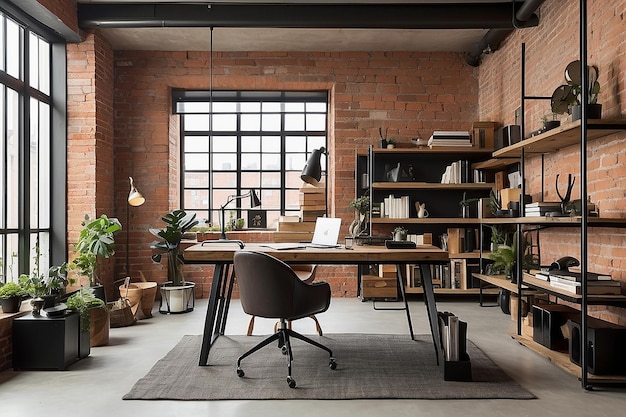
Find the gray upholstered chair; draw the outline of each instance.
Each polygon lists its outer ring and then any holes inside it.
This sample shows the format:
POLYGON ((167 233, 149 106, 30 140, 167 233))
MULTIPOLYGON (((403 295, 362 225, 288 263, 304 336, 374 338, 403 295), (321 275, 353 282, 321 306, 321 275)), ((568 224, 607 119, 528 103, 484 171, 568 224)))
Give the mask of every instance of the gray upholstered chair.
POLYGON ((316 282, 309 284, 302 282, 298 276, 290 266, 268 254, 242 250, 235 253, 234 258, 234 270, 240 293, 240 299, 243 310, 248 314, 255 316, 280 320, 280 326, 275 333, 262 341, 239 357, 237 363, 237 373, 239 377, 244 377, 244 372, 241 366, 242 360, 253 353, 277 340, 283 354, 288 356, 288 371, 287 382, 291 388, 295 388, 296 384, 291 372, 293 358, 290 338, 296 338, 328 352, 330 358, 329 365, 331 369, 336 369, 336 363, 329 348, 289 328, 288 322, 321 313, 326 311, 330 305, 331 293, 329 284, 325 282, 316 282))
MULTIPOLYGON (((309 284, 315 280, 317 265, 313 264, 295 264, 290 266, 302 282, 309 284)), ((251 316, 248 326, 247 331, 247 335, 250 336, 252 335, 254 328, 255 320, 255 316, 251 316)), ((313 315, 309 317, 314 321, 317 333, 322 337, 323 333, 320 324, 316 317, 313 315)), ((289 328, 291 328, 291 322, 289 322, 289 328)), ((277 328, 275 325, 275 332, 277 328)))

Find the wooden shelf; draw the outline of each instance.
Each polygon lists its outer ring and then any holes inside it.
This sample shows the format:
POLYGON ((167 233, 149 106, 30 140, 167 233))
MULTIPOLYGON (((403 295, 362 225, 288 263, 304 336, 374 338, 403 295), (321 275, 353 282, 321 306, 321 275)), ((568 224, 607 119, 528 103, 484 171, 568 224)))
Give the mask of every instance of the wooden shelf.
POLYGON ((380 148, 372 148, 372 152, 376 154, 396 154, 419 153, 431 153, 435 154, 437 153, 441 154, 456 153, 483 154, 488 155, 492 153, 493 149, 484 148, 466 147, 397 147, 392 149, 380 148))
MULTIPOLYGON (((513 283, 503 275, 487 275, 483 274, 473 273, 472 276, 482 281, 503 289, 509 290, 512 294, 518 294, 518 287, 516 283, 513 283)), ((522 286, 522 296, 534 295, 538 292, 532 289, 527 286, 522 286)))
MULTIPOLYGON (((580 226, 581 222, 581 217, 547 217, 528 217, 506 218, 487 218, 481 219, 481 224, 519 224, 538 225, 548 227, 565 227, 580 226)), ((588 220, 588 226, 593 227, 626 227, 626 219, 622 218, 611 218, 589 217, 588 220)))
MULTIPOLYGON (((479 295, 480 291, 478 288, 464 289, 435 288, 434 289, 434 293, 437 294, 460 295, 479 295)), ((423 294, 423 289, 420 287, 411 287, 405 286, 405 292, 409 294, 423 294)), ((491 288, 489 289, 482 289, 483 295, 497 295, 500 290, 491 288)))
POLYGON ((512 165, 516 164, 520 162, 520 157, 510 157, 508 158, 492 158, 485 161, 479 162, 472 165, 472 169, 477 169, 500 170, 512 165))
MULTIPOLYGON (((480 259, 481 255, 480 251, 476 250, 475 251, 469 252, 455 253, 449 254, 449 258, 452 259, 480 259)), ((488 257, 488 256, 490 252, 488 251, 483 251, 482 254, 483 257, 488 257)))
POLYGON ((495 187, 495 183, 471 183, 449 184, 436 183, 416 182, 375 182, 371 185, 373 189, 382 190, 431 190, 435 189, 444 190, 487 190, 495 187))
MULTIPOLYGON (((528 348, 541 355, 560 368, 579 379, 581 379, 581 367, 571 362, 569 358, 569 353, 551 350, 526 336, 522 335, 513 335, 512 338, 528 348)), ((588 381, 594 383, 602 383, 606 384, 615 383, 626 383, 626 376, 612 375, 605 376, 588 374, 588 381)))
MULTIPOLYGON (((512 157, 519 157, 523 148, 526 154, 538 154, 555 152, 565 147, 580 143, 581 127, 581 121, 577 120, 533 137, 527 138, 513 145, 498 150, 493 153, 493 158, 512 157)), ((622 119, 588 119, 587 140, 595 139, 622 131, 626 129, 626 120, 622 119)))
MULTIPOLYGON (((530 287, 537 289, 567 301, 577 303, 581 303, 582 299, 582 295, 576 294, 551 286, 549 282, 538 279, 527 273, 523 273, 523 282, 530 287)), ((606 305, 626 305, 626 296, 622 295, 595 295, 587 294, 587 300, 589 304, 606 305)))
POLYGON ((423 218, 372 218, 372 223, 377 224, 396 224, 400 223, 415 224, 480 224, 481 219, 475 218, 437 218, 433 217, 423 218))

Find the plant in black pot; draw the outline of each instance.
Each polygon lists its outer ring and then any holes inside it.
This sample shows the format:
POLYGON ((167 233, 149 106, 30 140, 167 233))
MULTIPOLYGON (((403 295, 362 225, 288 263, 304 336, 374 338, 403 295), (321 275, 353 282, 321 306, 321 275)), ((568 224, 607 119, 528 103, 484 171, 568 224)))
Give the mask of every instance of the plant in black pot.
POLYGON ((67 264, 65 263, 57 266, 53 266, 49 268, 47 275, 39 273, 39 266, 37 262, 30 276, 23 274, 18 278, 20 282, 33 299, 31 302, 34 308, 40 301, 43 309, 55 306, 60 295, 62 296, 68 283, 67 276, 67 264))
POLYGON ((108 311, 104 301, 96 297, 92 288, 81 287, 78 291, 69 296, 66 302, 67 308, 79 314, 80 322, 79 357, 82 358, 89 356, 91 346, 99 346, 106 343, 101 342, 103 338, 102 333, 105 332, 108 343, 108 311), (104 321, 106 326, 101 323, 104 321))
MULTIPOLYGON (((572 115, 572 121, 580 119, 581 115, 582 89, 581 62, 578 60, 568 64, 565 70, 565 77, 567 84, 559 86, 554 92, 551 100, 552 110, 554 113, 561 114, 570 111, 572 115)), ((587 66, 588 75, 587 104, 587 118, 592 119, 601 119, 602 105, 597 102, 600 89, 600 85, 598 81, 598 68, 595 66, 587 66)))
POLYGON ((20 310, 21 304, 22 299, 27 293, 24 287, 18 283, 12 282, 8 282, 0 286, 0 304, 4 313, 16 313, 20 310))
POLYGON ((93 220, 86 214, 82 224, 83 228, 81 231, 78 239, 74 246, 77 255, 72 262, 72 267, 77 269, 82 276, 88 277, 90 287, 94 288, 96 297, 106 300, 103 287, 99 278, 98 271, 99 259, 105 259, 109 258, 115 254, 115 234, 123 228, 117 218, 109 218, 104 214, 93 220))
POLYGON ((153 251, 152 258, 153 262, 160 262, 165 253, 168 264, 167 268, 168 276, 168 281, 160 285, 161 299, 159 310, 162 314, 173 313, 183 313, 193 310, 195 301, 194 292, 195 283, 185 281, 182 271, 183 258, 180 252, 180 244, 185 233, 198 224, 195 213, 187 213, 183 210, 177 209, 163 216, 162 221, 167 225, 161 229, 150 229, 150 233, 161 240, 152 243, 150 247, 153 251))

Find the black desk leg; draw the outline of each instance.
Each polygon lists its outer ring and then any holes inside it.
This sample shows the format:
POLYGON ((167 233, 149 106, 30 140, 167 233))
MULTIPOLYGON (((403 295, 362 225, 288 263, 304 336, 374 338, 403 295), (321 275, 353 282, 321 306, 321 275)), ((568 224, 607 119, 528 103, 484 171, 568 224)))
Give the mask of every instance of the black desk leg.
POLYGON ((420 264, 420 268, 423 288, 424 290, 424 301, 426 305, 433 341, 435 348, 437 366, 439 364, 439 354, 442 350, 436 304, 434 294, 431 272, 429 265, 420 264))
POLYGON ((228 315, 229 308, 233 290, 235 277, 234 268, 230 274, 227 285, 227 291, 225 301, 225 307, 223 319, 221 322, 220 334, 222 335, 225 333, 225 329, 228 315))
POLYGON ((216 328, 216 322, 218 307, 218 295, 222 285, 224 264, 215 264, 213 279, 211 286, 209 301, 206 315, 200 356, 199 361, 199 366, 206 366, 207 364, 210 349, 214 339, 214 331, 216 328))
POLYGON ((222 272, 222 276, 220 280, 220 286, 218 298, 218 304, 217 317, 215 323, 214 334, 222 335, 224 333, 223 329, 225 325, 224 322, 225 318, 224 313, 226 309, 226 293, 228 286, 228 279, 230 267, 230 264, 228 264, 223 267, 222 272))
POLYGON ((407 266, 398 264, 396 266, 396 275, 402 298, 404 302, 407 318, 411 339, 415 341, 411 318, 404 284, 405 280, 404 279, 404 272, 407 266))

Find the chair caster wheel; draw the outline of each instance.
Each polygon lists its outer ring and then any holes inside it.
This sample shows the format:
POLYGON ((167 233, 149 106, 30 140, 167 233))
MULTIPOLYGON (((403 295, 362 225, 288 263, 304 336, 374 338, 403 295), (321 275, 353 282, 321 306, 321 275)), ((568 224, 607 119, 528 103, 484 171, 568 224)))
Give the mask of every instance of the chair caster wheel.
POLYGON ((240 376, 240 378, 244 376, 245 374, 245 373, 242 369, 238 367, 237 370, 237 374, 239 378, 240 376))
POLYGON ((287 345, 283 345, 281 348, 281 352, 283 355, 287 355, 288 351, 287 347, 285 346, 287 345))
POLYGON ((335 370, 337 367, 337 363, 333 360, 335 359, 331 359, 329 363, 329 366, 331 370, 335 370))
POLYGON ((290 388, 296 388, 296 382, 292 377, 288 376, 287 378, 287 382, 290 388))

